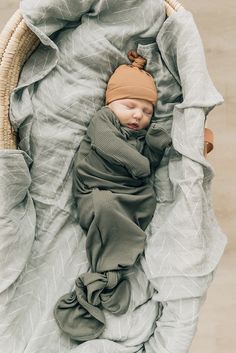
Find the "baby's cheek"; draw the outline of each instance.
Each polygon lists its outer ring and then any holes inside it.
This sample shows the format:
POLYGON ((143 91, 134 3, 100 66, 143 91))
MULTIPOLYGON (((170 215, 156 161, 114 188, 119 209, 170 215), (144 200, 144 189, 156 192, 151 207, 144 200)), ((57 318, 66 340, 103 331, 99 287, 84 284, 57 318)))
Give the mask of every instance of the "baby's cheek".
POLYGON ((126 116, 122 115, 123 116, 120 116, 119 120, 121 125, 126 125, 127 124, 129 120, 126 116))
POLYGON ((145 118, 143 121, 143 127, 147 127, 150 123, 150 119, 149 118, 145 118))

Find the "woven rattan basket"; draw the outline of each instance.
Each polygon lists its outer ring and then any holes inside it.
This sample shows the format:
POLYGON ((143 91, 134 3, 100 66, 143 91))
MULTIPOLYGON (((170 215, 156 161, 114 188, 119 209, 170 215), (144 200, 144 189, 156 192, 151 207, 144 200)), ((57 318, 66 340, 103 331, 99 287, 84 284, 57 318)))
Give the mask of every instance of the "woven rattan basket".
POLYGON ((19 78, 20 72, 25 62, 38 45, 39 41, 38 37, 28 28, 18 9, 7 23, 0 35, 0 149, 16 149, 16 134, 10 123, 9 116, 9 101, 12 90, 16 87, 19 78))
MULTIPOLYGON (((27 26, 19 10, 17 10, 7 23, 0 35, 0 149, 17 149, 17 134, 11 126, 9 118, 9 107, 10 95, 12 91, 17 85, 22 67, 26 61, 38 45, 40 42, 38 38, 27 26)), ((165 3, 167 15, 168 17, 174 12, 183 8, 179 2, 175 0, 166 0, 165 3)))

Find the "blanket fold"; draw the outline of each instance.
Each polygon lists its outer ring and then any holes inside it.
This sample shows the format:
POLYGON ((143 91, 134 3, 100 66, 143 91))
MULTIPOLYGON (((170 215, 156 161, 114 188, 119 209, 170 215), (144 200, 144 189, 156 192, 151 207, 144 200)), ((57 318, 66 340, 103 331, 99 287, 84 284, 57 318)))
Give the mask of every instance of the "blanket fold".
POLYGON ((10 288, 8 295, 10 299, 14 292, 14 286, 20 279, 19 277, 27 262, 31 251, 35 235, 36 216, 32 198, 28 190, 31 182, 31 178, 28 167, 32 161, 30 157, 24 151, 16 150, 0 150, 0 177, 1 181, 0 188, 0 226, 1 230, 0 241, 0 271, 1 275, 0 292, 5 300, 6 290, 10 288))

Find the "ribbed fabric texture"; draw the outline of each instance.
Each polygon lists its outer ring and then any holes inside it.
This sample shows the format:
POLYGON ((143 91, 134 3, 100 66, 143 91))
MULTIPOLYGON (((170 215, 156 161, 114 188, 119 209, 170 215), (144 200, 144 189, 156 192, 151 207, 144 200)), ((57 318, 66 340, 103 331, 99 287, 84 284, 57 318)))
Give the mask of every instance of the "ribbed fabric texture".
POLYGON ((155 105, 157 101, 157 89, 153 77, 148 73, 146 71, 130 65, 120 65, 115 71, 108 82, 107 86, 106 95, 106 105, 115 100, 127 98, 139 99, 143 99, 148 101, 155 105))

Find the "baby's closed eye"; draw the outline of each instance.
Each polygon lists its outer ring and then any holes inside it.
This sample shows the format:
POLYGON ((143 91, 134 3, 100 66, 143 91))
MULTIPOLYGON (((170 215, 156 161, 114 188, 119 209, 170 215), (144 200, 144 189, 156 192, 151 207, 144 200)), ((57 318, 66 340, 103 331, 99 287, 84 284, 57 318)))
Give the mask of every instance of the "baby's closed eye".
POLYGON ((133 109, 135 107, 132 105, 125 105, 125 107, 129 109, 133 109))

